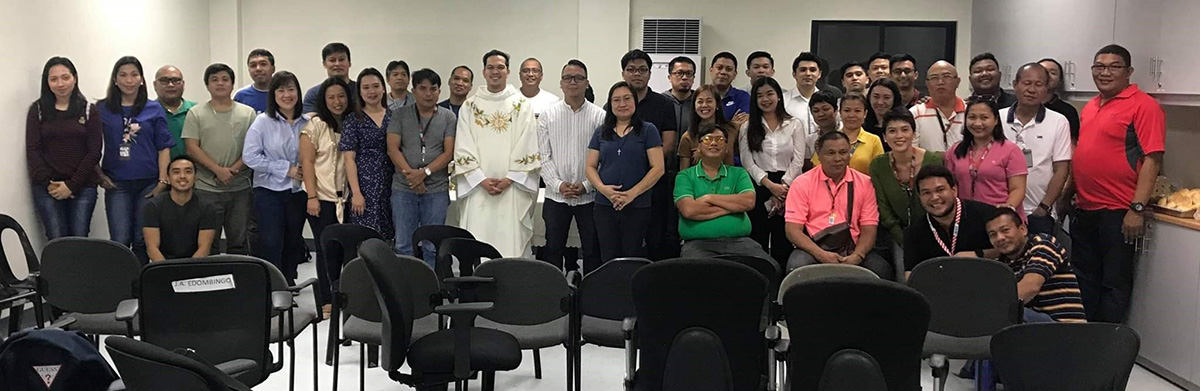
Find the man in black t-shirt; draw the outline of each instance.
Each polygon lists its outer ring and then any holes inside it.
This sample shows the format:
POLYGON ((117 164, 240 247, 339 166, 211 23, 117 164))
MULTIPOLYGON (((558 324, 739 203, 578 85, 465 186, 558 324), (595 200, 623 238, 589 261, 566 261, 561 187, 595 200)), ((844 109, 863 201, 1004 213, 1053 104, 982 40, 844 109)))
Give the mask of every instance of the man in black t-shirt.
POLYGON ((215 236, 216 229, 222 222, 214 206, 193 193, 193 188, 195 181, 195 164, 188 156, 182 155, 173 159, 168 166, 169 192, 159 194, 147 202, 143 209, 143 231, 150 261, 159 261, 167 259, 207 257, 215 236))
MULTIPOLYGON (((663 154, 668 160, 677 156, 676 151, 677 132, 681 131, 676 121, 675 103, 670 99, 650 89, 648 85, 650 78, 653 61, 646 52, 634 49, 625 54, 621 60, 623 78, 637 96, 636 116, 645 121, 654 124, 659 131, 663 146, 663 154)), ((680 240, 678 232, 678 214, 672 198, 675 176, 678 170, 677 164, 673 173, 670 169, 673 165, 667 164, 667 170, 652 190, 651 219, 647 236, 645 240, 648 256, 653 260, 658 260, 678 257, 680 253, 680 240)))
POLYGON ((995 213, 995 207, 983 203, 958 198, 957 184, 953 175, 944 166, 936 165, 923 167, 916 176, 919 199, 926 213, 925 217, 911 222, 905 231, 904 242, 904 256, 905 270, 911 272, 918 263, 934 258, 948 256, 973 257, 994 259, 999 255, 993 248, 986 230, 986 223, 995 213))

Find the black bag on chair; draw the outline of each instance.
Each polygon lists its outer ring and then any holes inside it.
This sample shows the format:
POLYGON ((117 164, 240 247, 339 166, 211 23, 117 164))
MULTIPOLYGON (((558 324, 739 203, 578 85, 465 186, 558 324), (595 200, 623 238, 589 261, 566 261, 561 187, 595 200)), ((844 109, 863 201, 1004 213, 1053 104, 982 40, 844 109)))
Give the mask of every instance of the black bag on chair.
POLYGON ((825 228, 813 235, 812 239, 821 249, 835 253, 841 256, 849 256, 855 249, 855 243, 851 231, 851 224, 853 220, 854 182, 848 182, 848 198, 846 216, 846 221, 842 223, 836 224, 825 228))
POLYGON ((105 391, 117 378, 116 373, 96 348, 79 331, 67 331, 52 328, 27 330, 13 335, 0 346, 0 389, 8 391, 40 390, 105 391))

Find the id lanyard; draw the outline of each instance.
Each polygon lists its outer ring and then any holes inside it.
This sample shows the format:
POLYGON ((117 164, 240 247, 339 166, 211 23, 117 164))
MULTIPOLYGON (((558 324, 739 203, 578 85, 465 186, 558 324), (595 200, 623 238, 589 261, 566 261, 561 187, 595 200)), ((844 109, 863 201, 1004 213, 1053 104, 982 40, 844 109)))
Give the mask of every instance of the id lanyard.
MULTIPOLYGON (((830 226, 834 225, 836 220, 837 215, 836 210, 836 197, 842 187, 838 186, 836 192, 833 186, 829 185, 831 180, 826 180, 825 184, 828 191, 831 197, 831 212, 828 219, 828 222, 830 226)), ((853 200, 847 199, 848 207, 853 200)))
MULTIPOLYGON (((416 117, 418 128, 421 144, 421 157, 422 167, 426 164, 425 160, 426 150, 426 137, 425 126, 422 122, 420 114, 418 109, 415 104, 413 106, 416 117)), ((432 115, 429 122, 432 122, 432 115)), ((407 100, 407 95, 405 99, 407 100)))
POLYGON ((975 161, 974 156, 975 149, 973 148, 968 151, 968 163, 969 174, 972 180, 971 185, 971 196, 975 198, 975 188, 980 169, 988 154, 994 142, 989 142, 978 162, 975 161))
MULTIPOLYGON (((912 196, 913 180, 915 179, 917 171, 916 154, 914 150, 909 163, 910 170, 909 175, 909 179, 905 181, 900 180, 894 155, 895 151, 893 151, 888 153, 889 161, 891 168, 896 179, 901 188, 903 189, 910 200, 912 196)), ((911 205, 906 209, 907 217, 906 224, 911 224, 911 205)))
POLYGON ((945 243, 939 236, 934 224, 932 215, 927 215, 927 219, 934 238, 938 244, 949 256, 954 256, 957 244, 957 240, 959 233, 962 211, 961 199, 956 198, 955 209, 956 207, 955 218, 952 230, 951 244, 948 248, 945 243))
POLYGON ((950 126, 946 125, 944 120, 942 117, 942 113, 939 108, 935 108, 936 116, 939 122, 940 127, 942 131, 944 147, 948 149, 950 145, 948 141, 948 133, 953 124, 953 117, 951 120, 950 126))

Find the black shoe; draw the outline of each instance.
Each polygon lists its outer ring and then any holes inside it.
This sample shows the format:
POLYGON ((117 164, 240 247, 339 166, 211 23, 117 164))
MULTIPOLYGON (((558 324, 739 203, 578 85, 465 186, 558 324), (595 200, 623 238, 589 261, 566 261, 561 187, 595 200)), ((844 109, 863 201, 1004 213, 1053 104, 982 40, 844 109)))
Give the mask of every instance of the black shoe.
POLYGON ((964 379, 975 379, 975 369, 976 360, 968 360, 960 370, 955 375, 964 379))

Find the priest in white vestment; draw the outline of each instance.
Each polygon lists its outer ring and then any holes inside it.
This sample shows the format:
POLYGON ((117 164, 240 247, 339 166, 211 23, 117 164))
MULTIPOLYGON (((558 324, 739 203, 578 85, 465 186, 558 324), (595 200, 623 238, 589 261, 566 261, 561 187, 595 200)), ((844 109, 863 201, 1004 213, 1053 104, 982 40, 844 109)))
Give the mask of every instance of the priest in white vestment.
POLYGON ((541 157, 538 151, 537 136, 537 125, 531 103, 514 87, 507 84, 508 73, 508 54, 494 50, 484 57, 484 77, 487 84, 478 88, 474 95, 464 102, 458 118, 454 157, 455 168, 451 178, 456 184, 457 198, 461 208, 459 225, 473 234, 477 239, 493 246, 505 257, 520 257, 530 255, 534 230, 533 213, 538 191, 541 157))

